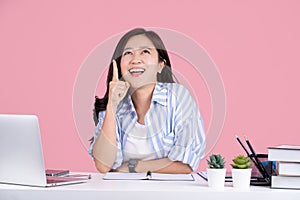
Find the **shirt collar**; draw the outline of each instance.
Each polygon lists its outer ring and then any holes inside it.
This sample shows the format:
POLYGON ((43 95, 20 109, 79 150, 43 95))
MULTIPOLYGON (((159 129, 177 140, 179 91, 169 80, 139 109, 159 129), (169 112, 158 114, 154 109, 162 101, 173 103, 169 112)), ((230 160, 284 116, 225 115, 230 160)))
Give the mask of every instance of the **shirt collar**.
MULTIPOLYGON (((166 106, 167 106, 168 94, 167 85, 168 84, 164 83, 157 82, 154 89, 152 98, 152 102, 155 102, 161 105, 166 106)), ((127 111, 132 110, 130 111, 134 111, 134 107, 132 99, 128 92, 127 94, 121 102, 118 107, 119 107, 119 110, 127 111)))
POLYGON ((168 94, 167 85, 168 84, 164 83, 157 82, 153 93, 152 100, 152 101, 160 104, 164 106, 167 106, 168 94))
POLYGON ((131 98, 131 95, 129 94, 129 90, 126 95, 123 100, 122 100, 118 106, 118 111, 122 111, 117 113, 125 113, 129 111, 134 111, 134 107, 133 102, 131 98))

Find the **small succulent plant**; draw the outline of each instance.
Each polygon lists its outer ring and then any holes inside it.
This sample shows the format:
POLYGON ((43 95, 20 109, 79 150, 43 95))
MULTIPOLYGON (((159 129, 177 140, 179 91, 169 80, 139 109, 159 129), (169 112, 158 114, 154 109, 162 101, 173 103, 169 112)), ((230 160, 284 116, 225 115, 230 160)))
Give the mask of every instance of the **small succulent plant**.
POLYGON ((225 161, 223 157, 219 154, 212 154, 207 161, 209 168, 220 169, 224 168, 225 164, 225 161))
POLYGON ((251 162, 248 157, 246 157, 242 155, 237 155, 239 156, 234 157, 233 161, 232 159, 233 163, 234 164, 231 164, 232 167, 238 169, 246 169, 250 167, 251 163, 251 162))

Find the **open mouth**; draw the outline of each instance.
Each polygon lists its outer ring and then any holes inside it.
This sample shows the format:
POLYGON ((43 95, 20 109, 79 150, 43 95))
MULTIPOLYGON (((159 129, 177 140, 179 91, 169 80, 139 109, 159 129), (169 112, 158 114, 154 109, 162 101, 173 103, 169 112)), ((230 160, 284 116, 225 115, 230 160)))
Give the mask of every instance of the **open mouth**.
POLYGON ((129 70, 129 72, 131 75, 137 77, 135 76, 139 76, 142 75, 145 71, 145 69, 141 68, 133 68, 129 70))

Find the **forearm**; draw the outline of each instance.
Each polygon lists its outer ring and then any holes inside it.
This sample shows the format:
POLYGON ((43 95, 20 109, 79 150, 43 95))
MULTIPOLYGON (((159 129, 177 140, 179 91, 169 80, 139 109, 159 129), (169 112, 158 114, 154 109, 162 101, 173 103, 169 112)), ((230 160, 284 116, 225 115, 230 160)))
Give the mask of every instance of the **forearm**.
MULTIPOLYGON (((152 160, 144 161, 139 161, 136 167, 136 172, 145 172, 150 171, 155 173, 159 173, 178 174, 182 174, 191 173, 192 171, 191 167, 187 164, 185 164, 179 161, 171 161, 171 160, 167 158, 163 158, 161 159, 152 160)), ((117 169, 117 171, 128 172, 128 170, 127 163, 123 163, 121 167, 117 169)))
POLYGON ((179 174, 183 173, 191 173, 192 171, 193 170, 189 167, 190 166, 179 161, 172 161, 167 158, 162 158, 162 159, 143 161, 139 161, 137 166, 136 169, 137 172, 143 172, 150 171, 156 173, 168 173, 170 174, 175 173, 179 174))
POLYGON ((107 106, 105 117, 104 117, 102 126, 101 131, 95 142, 93 149, 93 156, 95 160, 95 164, 97 168, 100 172, 105 172, 109 171, 115 161, 117 152, 116 135, 116 124, 115 111, 111 108, 109 104, 107 106))

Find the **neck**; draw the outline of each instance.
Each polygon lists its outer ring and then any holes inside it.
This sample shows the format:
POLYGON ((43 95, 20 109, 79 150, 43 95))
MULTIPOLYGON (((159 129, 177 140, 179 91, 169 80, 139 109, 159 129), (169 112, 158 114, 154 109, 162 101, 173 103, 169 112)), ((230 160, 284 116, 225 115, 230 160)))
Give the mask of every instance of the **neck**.
POLYGON ((152 96, 155 86, 155 84, 148 84, 148 85, 140 87, 141 88, 136 89, 133 91, 131 91, 131 96, 134 103, 134 104, 139 106, 144 105, 140 103, 152 102, 151 101, 152 96))
POLYGON ((133 103, 139 119, 137 120, 141 123, 144 124, 144 117, 146 113, 150 107, 152 96, 155 86, 155 84, 149 84, 151 85, 147 85, 133 91, 131 91, 131 95, 133 103))

